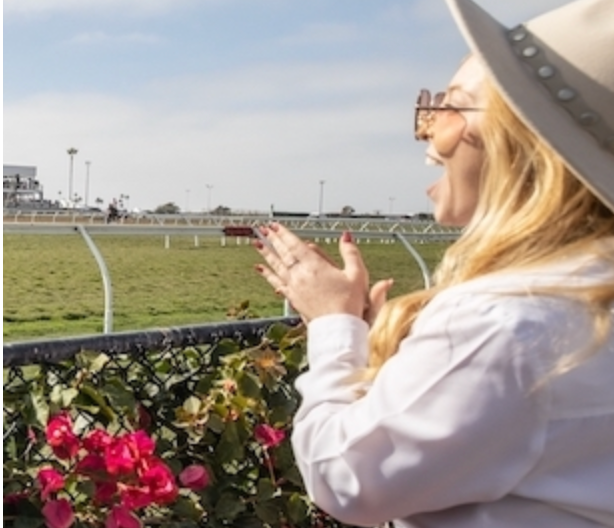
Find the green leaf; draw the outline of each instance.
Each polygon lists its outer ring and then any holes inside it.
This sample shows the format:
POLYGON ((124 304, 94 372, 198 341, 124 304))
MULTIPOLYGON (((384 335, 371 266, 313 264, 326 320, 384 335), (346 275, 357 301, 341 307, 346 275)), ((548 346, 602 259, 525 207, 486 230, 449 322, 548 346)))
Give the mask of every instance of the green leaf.
POLYGON ((63 386, 58 384, 59 385, 54 385, 50 393, 49 398, 52 403, 56 404, 60 404, 60 403, 62 399, 62 394, 63 386))
POLYGON ((106 354, 93 351, 82 351, 75 356, 75 359, 78 366, 85 369, 91 373, 95 373, 99 372, 110 359, 106 354))
POLYGON ((237 424, 234 422, 228 422, 223 432, 216 450, 217 457, 221 463, 230 462, 242 459, 244 455, 244 448, 240 439, 237 424))
POLYGON ((305 350, 299 347, 291 347, 293 348, 288 348, 283 351, 285 358, 285 362, 286 366, 295 368, 296 369, 300 369, 305 366, 307 361, 306 357, 305 350))
POLYGON ((79 393, 78 389, 73 388, 70 388, 63 390, 61 394, 62 406, 64 407, 68 407, 78 395, 79 393))
POLYGON ((14 522, 13 528, 37 528, 44 525, 44 519, 41 517, 35 517, 18 515, 14 522))
POLYGON ((17 445, 16 440, 14 436, 10 436, 9 439, 5 438, 3 447, 4 449, 5 459, 14 460, 17 458, 17 445))
POLYGON ((110 359, 105 353, 100 353, 90 361, 89 370, 92 373, 96 373, 102 370, 103 368, 110 359))
POLYGON ((266 337, 276 343, 278 343, 284 338, 288 331, 288 326, 282 323, 275 323, 270 326, 266 334, 266 337))
POLYGON ((42 373, 40 365, 29 365, 21 368, 21 374, 25 382, 28 382, 40 378, 42 373))
POLYGON ((211 348, 211 357, 213 365, 219 364, 220 358, 224 356, 238 352, 240 349, 239 343, 235 342, 234 340, 228 339, 224 339, 211 348))
POLYGON ((109 400, 111 407, 123 409, 132 409, 136 407, 136 401, 131 391, 126 387, 121 379, 117 377, 111 377, 102 388, 101 391, 109 400))
POLYGON ((211 413, 207 423, 207 427, 214 432, 219 434, 224 431, 226 425, 223 419, 219 415, 215 413, 211 413))
POLYGON ((298 486, 303 487, 304 483, 301 475, 297 467, 293 466, 288 469, 283 475, 283 477, 292 483, 298 486))
POLYGON ((234 493, 226 492, 225 491, 215 505, 214 509, 216 517, 227 520, 233 520, 238 515, 245 510, 245 505, 234 493))
POLYGON ((297 493, 293 493, 290 497, 287 503, 288 514, 292 521, 296 523, 300 522, 305 519, 308 515, 309 511, 309 505, 306 498, 297 493))
POLYGON ((88 499, 86 500, 90 500, 93 498, 95 491, 95 485, 93 481, 90 480, 86 481, 81 481, 77 482, 76 487, 76 491, 80 494, 84 495, 88 499))
POLYGON ((213 385, 213 377, 209 375, 200 378, 197 383, 194 390, 195 394, 206 395, 210 392, 213 385))
POLYGON ((280 513, 278 508, 273 502, 269 501, 268 502, 254 503, 254 509, 257 515, 260 519, 266 523, 273 524, 278 524, 280 519, 280 513))
POLYGON ((30 393, 27 397, 27 403, 30 410, 30 418, 29 423, 36 423, 42 427, 46 426, 49 416, 49 407, 44 396, 41 391, 37 390, 30 393))
POLYGON ((181 518, 186 519, 186 518, 191 520, 198 521, 202 518, 203 512, 195 505, 193 500, 189 498, 185 497, 180 497, 172 504, 172 510, 174 514, 181 518))
POLYGON ((239 373, 239 377, 237 379, 238 388, 244 396, 250 398, 257 399, 261 397, 261 383, 258 377, 248 372, 239 373))
POLYGON ((257 489, 257 499, 262 502, 268 500, 272 498, 276 491, 276 487, 275 487, 270 479, 263 479, 258 480, 257 489))

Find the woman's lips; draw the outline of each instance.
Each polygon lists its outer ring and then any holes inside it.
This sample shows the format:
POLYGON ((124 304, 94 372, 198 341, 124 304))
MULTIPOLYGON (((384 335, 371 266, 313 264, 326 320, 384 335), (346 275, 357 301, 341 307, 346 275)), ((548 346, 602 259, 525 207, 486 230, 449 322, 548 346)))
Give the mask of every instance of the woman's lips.
POLYGON ((426 165, 433 166, 439 166, 443 165, 443 163, 441 159, 433 154, 429 152, 426 152, 426 156, 425 161, 426 165))

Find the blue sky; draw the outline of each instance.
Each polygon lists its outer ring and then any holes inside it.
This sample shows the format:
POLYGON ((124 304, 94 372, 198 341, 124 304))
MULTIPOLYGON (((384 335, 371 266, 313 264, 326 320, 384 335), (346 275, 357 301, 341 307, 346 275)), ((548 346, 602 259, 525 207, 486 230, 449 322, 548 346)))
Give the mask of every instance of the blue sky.
MULTIPOLYGON (((169 200, 195 212, 220 205, 243 211, 316 211, 321 187, 324 191, 324 211, 338 211, 348 204, 360 212, 411 212, 429 210, 425 189, 441 170, 424 165, 424 147, 412 139, 414 96, 421 87, 443 88, 467 50, 442 0, 4 0, 4 164, 35 165, 47 197, 54 199, 68 194, 69 146, 79 149, 74 161, 74 190, 84 196, 86 161, 91 161, 89 201, 130 195, 129 208, 149 209, 169 200)), ((479 1, 482 6, 510 25, 567 2, 563 0, 479 1)))

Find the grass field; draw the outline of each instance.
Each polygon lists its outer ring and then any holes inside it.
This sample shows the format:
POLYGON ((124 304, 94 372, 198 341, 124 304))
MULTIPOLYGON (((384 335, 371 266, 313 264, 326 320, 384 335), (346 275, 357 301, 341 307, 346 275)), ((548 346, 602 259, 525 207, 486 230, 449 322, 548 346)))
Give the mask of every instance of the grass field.
MULTIPOLYGON (((177 325, 196 324, 225 320, 229 309, 248 299, 253 315, 261 317, 280 316, 283 312, 282 300, 274 295, 270 287, 253 269, 254 264, 261 262, 259 255, 248 245, 237 245, 233 242, 222 248, 219 239, 201 237, 199 247, 194 247, 193 237, 172 236, 169 250, 165 249, 163 236, 120 236, 101 235, 94 238, 106 262, 113 283, 114 327, 115 331, 177 325)), ((96 263, 81 236, 4 235, 4 340, 10 341, 51 336, 88 334, 102 331, 104 304, 102 280, 96 263)), ((373 281, 393 276, 395 284, 390 295, 394 296, 423 286, 418 265, 401 244, 370 243, 360 245, 373 281)), ((431 270, 439 260, 446 246, 442 244, 416 246, 431 270)), ((337 244, 322 245, 338 261, 337 244)))

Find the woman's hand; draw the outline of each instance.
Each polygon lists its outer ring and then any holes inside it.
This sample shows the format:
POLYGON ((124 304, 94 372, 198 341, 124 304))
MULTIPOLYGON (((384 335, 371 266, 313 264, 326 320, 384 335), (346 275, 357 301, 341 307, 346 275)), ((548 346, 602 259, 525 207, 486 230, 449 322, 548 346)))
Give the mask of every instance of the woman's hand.
POLYGON ((315 245, 303 241, 280 224, 274 223, 260 229, 264 242, 258 240, 254 244, 269 266, 256 265, 257 271, 272 285, 276 292, 286 297, 295 310, 307 321, 319 316, 336 313, 347 313, 363 318, 370 324, 385 301, 387 292, 393 281, 380 281, 368 292, 368 273, 360 254, 349 233, 345 233, 340 237, 339 248, 344 267, 339 267, 315 245))

